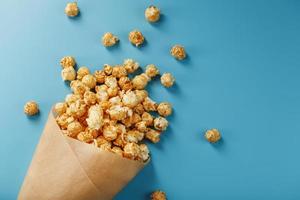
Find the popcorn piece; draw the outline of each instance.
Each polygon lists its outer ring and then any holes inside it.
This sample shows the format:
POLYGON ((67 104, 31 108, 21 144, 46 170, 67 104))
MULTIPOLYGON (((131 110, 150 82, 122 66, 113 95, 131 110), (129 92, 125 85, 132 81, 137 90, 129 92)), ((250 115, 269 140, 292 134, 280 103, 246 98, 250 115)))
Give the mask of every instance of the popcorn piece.
POLYGON ((113 67, 107 64, 105 64, 104 67, 104 69, 103 69, 106 75, 111 75, 113 68, 113 67))
POLYGON ((148 97, 148 92, 145 90, 136 90, 134 91, 136 95, 138 98, 138 100, 140 103, 143 102, 146 97, 148 97))
POLYGON ((118 135, 118 130, 116 126, 110 125, 109 126, 105 126, 103 130, 103 135, 106 140, 111 141, 116 139, 118 135))
POLYGON ((162 131, 166 130, 168 126, 168 122, 165 118, 161 117, 158 117, 154 119, 154 128, 158 130, 162 131))
POLYGON ((118 80, 118 84, 122 90, 126 90, 124 91, 130 90, 134 87, 133 86, 130 79, 127 77, 122 77, 118 80))
POLYGON ((134 45, 137 47, 144 43, 144 39, 145 41, 144 37, 141 32, 137 30, 134 30, 130 32, 128 38, 129 36, 129 41, 134 45))
MULTIPOLYGON (((70 120, 68 118, 70 117, 65 113, 61 115, 60 114, 57 118, 56 116, 56 121, 58 125, 59 125, 61 129, 66 129, 68 125, 70 120)), ((74 122, 74 117, 73 120, 74 122)))
POLYGON ((184 47, 180 45, 176 45, 172 47, 170 51, 171 55, 178 60, 182 60, 186 58, 186 55, 184 47))
POLYGON ((123 66, 124 66, 127 72, 128 73, 132 73, 136 71, 139 67, 139 63, 135 61, 132 59, 128 59, 124 60, 123 66))
POLYGON ((123 155, 123 151, 120 147, 114 146, 111 150, 111 152, 115 153, 121 156, 123 155))
POLYGON ((157 108, 157 110, 159 114, 160 115, 164 117, 166 117, 172 114, 172 107, 170 103, 166 102, 163 102, 159 104, 157 108))
POLYGON ((71 2, 73 3, 68 3, 65 8, 65 14, 70 17, 74 17, 78 15, 79 13, 79 9, 77 5, 77 2, 71 2))
POLYGON ((96 95, 99 102, 104 102, 108 100, 109 99, 109 95, 108 95, 107 91, 103 90, 99 90, 101 91, 98 91, 96 95))
POLYGON ((24 113, 29 116, 32 116, 37 114, 38 112, 39 114, 39 108, 37 103, 33 101, 31 101, 27 102, 24 106, 24 113))
POLYGON ((114 96, 116 97, 113 97, 109 99, 110 105, 121 105, 121 98, 118 96, 114 96))
POLYGON ((123 134, 121 134, 116 138, 117 139, 113 141, 114 146, 115 145, 123 148, 127 143, 123 138, 123 134))
POLYGON ((109 88, 108 87, 107 92, 109 96, 109 97, 113 97, 117 95, 118 95, 119 91, 119 88, 117 87, 113 87, 115 88, 109 88))
POLYGON ((65 113, 67 109, 67 104, 62 102, 58 102, 60 103, 56 103, 54 107, 54 111, 57 115, 61 115, 65 113))
POLYGON ((175 78, 169 73, 164 73, 161 77, 161 84, 164 85, 164 86, 169 88, 170 87, 174 84, 175 80, 175 78))
POLYGON ((119 105, 115 105, 115 106, 110 107, 108 111, 107 109, 108 114, 109 114, 111 119, 117 120, 121 120, 125 118, 127 113, 127 109, 126 108, 119 105))
POLYGON ((138 144, 134 143, 127 143, 124 148, 124 154, 123 152, 124 157, 126 157, 132 159, 137 159, 140 154, 140 149, 138 144))
POLYGON ((77 71, 77 78, 78 80, 82 80, 82 78, 86 75, 90 74, 90 72, 88 68, 84 66, 80 67, 77 71))
POLYGON ((61 68, 74 67, 76 63, 74 58, 70 56, 65 56, 67 57, 63 57, 60 61, 60 65, 63 67, 61 68))
POLYGON ((84 94, 84 100, 85 104, 89 105, 93 105, 96 104, 97 100, 97 96, 94 92, 88 91, 87 90, 84 94))
POLYGON ((90 143, 94 142, 93 141, 98 135, 96 130, 92 130, 88 129, 84 131, 79 133, 77 136, 77 139, 83 142, 90 143))
POLYGON ((152 126, 153 124, 153 118, 151 114, 147 112, 144 112, 142 115, 142 121, 145 121, 147 126, 152 126))
POLYGON ((100 105, 96 104, 97 105, 94 105, 89 108, 88 117, 86 120, 89 128, 92 129, 98 130, 102 127, 103 123, 103 111, 100 105))
POLYGON ((70 104, 66 111, 67 114, 76 118, 78 118, 82 116, 87 112, 86 108, 86 104, 85 106, 83 99, 82 101, 81 99, 76 101, 75 102, 70 104))
POLYGON ((146 131, 145 137, 150 140, 150 141, 154 143, 158 143, 160 140, 160 134, 162 134, 158 131, 150 128, 148 128, 147 133, 146 131))
POLYGON ((116 36, 109 32, 108 32, 104 34, 102 38, 102 42, 103 46, 108 47, 114 46, 119 40, 116 36))
POLYGON ((143 102, 144 103, 142 103, 145 110, 148 111, 156 111, 157 107, 156 101, 155 103, 152 99, 151 99, 148 97, 146 97, 143 102))
POLYGON ((152 5, 148 7, 145 11, 145 18, 148 20, 146 21, 153 22, 157 22, 160 18, 160 10, 155 6, 152 5))
POLYGON ((125 68, 126 67, 120 66, 115 66, 114 68, 113 66, 112 75, 113 76, 117 78, 125 77, 127 76, 127 72, 125 68))
POLYGON ((221 138, 221 136, 218 130, 216 129, 210 129, 212 130, 208 130, 205 134, 205 138, 208 139, 206 140, 212 143, 214 143, 218 142, 221 138))
POLYGON ((76 102, 77 101, 81 99, 80 95, 76 94, 68 94, 65 99, 65 101, 68 105, 72 105, 71 104, 76 102))
POLYGON ((157 67, 153 64, 149 64, 148 66, 147 64, 146 70, 145 72, 148 77, 152 78, 159 74, 159 71, 157 67))
POLYGON ((76 76, 76 72, 74 68, 72 67, 65 67, 61 72, 61 76, 64 81, 70 81, 75 80, 76 76))
POLYGON ((76 137, 83 129, 83 128, 79 122, 78 121, 74 121, 67 125, 68 136, 72 137, 76 137))
POLYGON ((167 198, 165 192, 159 191, 160 190, 153 192, 151 195, 151 200, 166 200, 167 198))
POLYGON ((139 104, 134 107, 133 110, 134 112, 140 115, 142 115, 145 111, 143 105, 139 103, 139 104))
POLYGON ((132 108, 134 107, 139 103, 137 95, 132 91, 127 91, 124 95, 122 99, 122 103, 126 106, 130 107, 128 108, 132 108))
POLYGON ((139 121, 141 122, 137 122, 135 125, 136 129, 141 132, 146 132, 147 130, 147 126, 145 121, 139 121))
POLYGON ((96 86, 96 79, 93 75, 89 74, 87 75, 86 75, 82 78, 82 82, 88 87, 92 89, 96 86))
POLYGON ((141 144, 139 145, 140 151, 139 158, 144 162, 148 160, 149 158, 149 153, 150 153, 148 148, 146 144, 141 144))
POLYGON ((82 82, 78 80, 73 80, 72 82, 71 80, 70 86, 74 94, 83 95, 84 95, 85 92, 89 90, 89 88, 82 82))
POLYGON ((102 70, 97 70, 94 72, 94 76, 96 79, 97 83, 102 84, 106 81, 105 80, 106 75, 104 71, 102 70))
POLYGON ((97 85, 95 88, 96 92, 103 91, 107 91, 108 87, 104 84, 100 85, 97 85))
POLYGON ((141 74, 136 76, 135 76, 132 81, 133 87, 136 89, 140 89, 138 90, 144 89, 150 80, 150 78, 144 73, 141 74))
POLYGON ((106 140, 103 136, 99 136, 95 139, 94 140, 94 144, 95 146, 100 148, 104 150, 111 150, 111 146, 112 146, 111 142, 106 140))
POLYGON ((137 130, 129 130, 125 135, 125 139, 126 141, 131 143, 134 142, 132 143, 137 143, 143 139, 144 137, 144 133, 137 130))
POLYGON ((105 84, 106 84, 108 88, 116 88, 118 86, 117 79, 116 78, 112 76, 109 76, 105 78, 105 84))

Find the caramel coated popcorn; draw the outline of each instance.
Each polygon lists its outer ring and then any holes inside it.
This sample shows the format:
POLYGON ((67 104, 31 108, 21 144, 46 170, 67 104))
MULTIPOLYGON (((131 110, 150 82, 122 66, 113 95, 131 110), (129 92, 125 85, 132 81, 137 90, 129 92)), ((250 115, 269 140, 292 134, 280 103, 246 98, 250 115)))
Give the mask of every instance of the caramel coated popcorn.
POLYGON ((114 46, 119 40, 116 36, 109 32, 105 33, 102 37, 102 41, 101 39, 103 46, 108 47, 114 46))
POLYGON ((156 191, 154 191, 151 195, 151 200, 166 200, 167 198, 165 192, 158 190, 156 191))
POLYGON ((29 116, 31 116, 35 115, 39 112, 39 108, 37 103, 34 101, 31 101, 27 102, 24 106, 24 113, 29 116))
POLYGON ((153 22, 157 22, 160 18, 160 10, 155 6, 152 5, 150 6, 147 8, 146 7, 145 14, 145 18, 148 20, 146 21, 153 22))
POLYGON ((173 86, 174 82, 175 82, 175 78, 169 73, 164 73, 161 77, 161 84, 165 86, 165 87, 169 87, 173 86))
POLYGON ((145 39, 144 38, 143 34, 139 31, 138 30, 134 30, 130 32, 128 37, 130 42, 137 47, 143 44, 145 39))
POLYGON ((167 129, 168 122, 164 117, 169 116, 172 112, 172 108, 170 104, 166 102, 158 104, 150 98, 148 93, 145 88, 152 78, 159 74, 159 70, 155 65, 151 64, 146 67, 145 73, 141 73, 132 77, 128 74, 136 72, 140 66, 137 62, 131 59, 126 59, 122 64, 113 66, 105 64, 102 69, 96 70, 92 75, 87 67, 80 67, 77 72, 74 70, 75 60, 71 57, 65 57, 61 62, 64 67, 62 74, 65 80, 70 80, 70 86, 72 93, 67 95, 64 102, 59 102, 53 107, 56 114, 56 121, 65 135, 86 143, 91 144, 103 150, 112 152, 124 157, 143 162, 149 160, 149 149, 143 142, 146 138, 155 144, 160 141, 161 132, 167 129), (155 118, 149 112, 158 112, 159 116, 155 118))
POLYGON ((170 52, 172 56, 178 60, 182 60, 186 58, 186 53, 184 47, 180 45, 175 45, 171 48, 170 52))
POLYGON ((70 67, 74 67, 76 63, 74 58, 71 56, 67 56, 63 57, 60 61, 60 65, 62 66, 62 68, 70 67))
POLYGON ((66 7, 65 8, 65 14, 70 17, 74 17, 78 15, 79 13, 79 9, 77 5, 77 2, 73 2, 71 3, 67 3, 66 7))
POLYGON ((207 140, 208 141, 212 143, 214 143, 218 142, 221 138, 221 136, 218 130, 216 129, 212 129, 207 131, 206 130, 205 137, 207 140))

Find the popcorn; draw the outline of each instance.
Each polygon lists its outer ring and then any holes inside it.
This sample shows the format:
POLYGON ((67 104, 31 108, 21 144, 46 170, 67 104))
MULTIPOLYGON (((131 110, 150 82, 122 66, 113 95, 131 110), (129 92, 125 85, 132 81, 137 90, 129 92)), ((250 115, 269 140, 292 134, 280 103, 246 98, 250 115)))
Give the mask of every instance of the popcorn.
POLYGON ((112 145, 110 141, 108 141, 102 136, 98 136, 93 142, 95 146, 100 148, 104 150, 110 150, 112 145))
POLYGON ((117 138, 118 134, 118 128, 116 126, 110 125, 109 126, 105 126, 103 129, 103 135, 106 140, 111 141, 115 140, 117 138))
POLYGON ((137 130, 129 130, 125 135, 125 140, 128 142, 133 143, 137 143, 143 139, 144 137, 144 133, 137 130))
POLYGON ((68 124, 68 120, 69 116, 65 113, 62 113, 64 114, 58 116, 57 118, 56 116, 56 121, 58 125, 59 125, 61 129, 66 129, 69 123, 68 124))
POLYGON ((104 83, 106 75, 104 71, 102 70, 96 70, 94 73, 94 77, 96 78, 96 82, 100 84, 104 83))
POLYGON ((39 108, 37 103, 33 101, 31 101, 27 102, 24 106, 24 113, 29 116, 32 116, 37 114, 38 112, 39 114, 39 108))
POLYGON ((96 79, 93 75, 89 74, 87 75, 86 75, 82 78, 82 82, 88 87, 91 89, 93 89, 96 85, 96 79))
POLYGON ((154 143, 158 143, 160 140, 160 136, 161 132, 158 131, 150 128, 149 127, 146 133, 145 132, 145 137, 149 140, 154 143))
POLYGON ((143 161, 145 162, 146 161, 149 159, 149 153, 150 153, 148 148, 147 145, 143 144, 141 144, 139 145, 140 151, 139 158, 143 161))
POLYGON ((103 69, 106 75, 111 75, 113 68, 113 67, 107 64, 105 64, 103 69))
POLYGON ((82 82, 78 80, 73 80, 72 82, 71 80, 70 86, 74 94, 83 95, 84 95, 85 92, 90 90, 89 89, 83 82, 82 82))
POLYGON ((143 105, 140 103, 134 107, 133 110, 134 112, 140 115, 142 115, 145 111, 143 105))
POLYGON ((182 60, 186 58, 186 55, 184 47, 180 45, 175 45, 171 48, 170 52, 172 56, 178 60, 182 60))
POLYGON ((145 39, 144 38, 144 37, 141 32, 137 30, 134 30, 130 32, 128 37, 130 42, 137 47, 143 44, 145 39))
POLYGON ((119 88, 117 87, 113 87, 115 88, 109 88, 108 87, 107 92, 109 96, 109 97, 113 97, 117 95, 118 95, 119 91, 119 88))
POLYGON ((108 88, 116 88, 118 86, 117 79, 115 77, 111 76, 107 76, 105 79, 105 84, 106 84, 108 88))
POLYGON ((166 130, 168 126, 168 122, 165 118, 161 117, 158 117, 154 119, 154 128, 158 130, 162 131, 166 130))
POLYGON ((97 138, 98 135, 96 130, 92 130, 88 129, 84 131, 79 133, 77 136, 77 139, 83 142, 88 143, 92 143, 95 138, 97 138))
POLYGON ((164 86, 169 88, 170 87, 174 84, 175 80, 175 78, 169 73, 164 73, 161 77, 161 84, 164 85, 164 86))
POLYGON ((148 97, 146 97, 143 102, 144 103, 142 103, 145 110, 146 111, 156 111, 157 107, 156 101, 155 103, 152 99, 151 99, 148 97))
POLYGON ((68 136, 72 137, 76 137, 83 129, 83 128, 79 122, 78 121, 74 121, 67 125, 68 136))
POLYGON ((212 143, 214 143, 218 142, 221 138, 221 136, 218 130, 216 129, 212 129, 207 131, 206 130, 205 137, 207 140, 208 141, 212 143))
POLYGON ((84 66, 82 67, 80 67, 77 71, 77 78, 78 80, 82 80, 82 78, 86 75, 90 74, 90 72, 88 68, 84 66))
POLYGON ((124 148, 124 152, 123 155, 128 158, 133 159, 137 159, 140 154, 140 150, 141 152, 139 145, 135 143, 127 143, 124 148))
POLYGON ((97 103, 97 96, 94 92, 88 91, 87 90, 84 94, 84 100, 85 104, 89 105, 93 105, 97 103))
POLYGON ((86 107, 86 105, 85 105, 83 100, 79 99, 81 100, 78 100, 70 104, 69 105, 69 106, 66 111, 66 113, 70 116, 74 116, 72 117, 78 118, 82 116, 87 112, 86 107))
POLYGON ((103 111, 101 107, 97 104, 90 107, 88 113, 88 118, 86 120, 89 128, 92 129, 98 130, 102 127, 103 123, 103 111))
POLYGON ((61 115, 65 113, 67 109, 67 104, 63 102, 58 102, 60 103, 56 103, 54 107, 54 111, 57 115, 61 115))
POLYGON ((167 198, 165 192, 159 191, 160 190, 153 192, 151 195, 151 200, 166 200, 167 198))
POLYGON ((147 126, 152 126, 153 124, 153 118, 151 114, 147 112, 144 112, 142 115, 142 121, 145 121, 147 126))
POLYGON ((124 105, 129 107, 132 108, 134 107, 139 103, 137 95, 132 91, 128 91, 123 95, 122 102, 124 105))
POLYGON ((127 109, 126 108, 121 106, 122 105, 115 105, 111 107, 110 108, 107 112, 110 116, 111 119, 117 120, 121 120, 126 117, 127 111, 127 109))
POLYGON ((127 72, 125 68, 126 67, 120 66, 115 66, 114 68, 113 66, 112 75, 112 76, 118 78, 125 77, 127 76, 127 72))
POLYGON ((111 152, 115 153, 121 156, 123 156, 123 151, 120 147, 114 146, 111 150, 111 152))
POLYGON ((142 73, 142 74, 135 76, 132 81, 133 87, 133 88, 138 89, 144 89, 150 80, 150 79, 146 74, 142 73))
POLYGON ((146 72, 145 72, 148 77, 152 78, 158 75, 159 75, 159 71, 157 67, 153 64, 149 64, 151 65, 147 65, 146 68, 146 72))
POLYGON ((133 89, 133 86, 130 79, 127 77, 122 77, 118 80, 118 84, 121 89, 126 91, 129 90, 133 89))
POLYGON ((63 57, 60 61, 60 66, 61 64, 62 68, 71 67, 75 67, 75 65, 76 63, 74 58, 70 56, 65 56, 67 57, 63 57))
POLYGON ((166 102, 163 102, 159 104, 157 108, 157 110, 159 114, 160 115, 164 117, 166 117, 172 114, 172 107, 170 103, 166 102))
POLYGON ((146 132, 147 130, 147 125, 145 121, 139 121, 141 122, 137 122, 135 125, 136 129, 141 132, 146 132))
POLYGON ((146 97, 148 97, 148 92, 145 90, 136 90, 134 91, 136 95, 138 98, 138 100, 140 103, 143 102, 146 97))
POLYGON ((132 59, 128 59, 124 60, 124 61, 123 65, 127 72, 128 73, 132 73, 136 71, 139 67, 139 63, 135 61, 132 59))
POLYGON ((118 96, 116 96, 109 99, 110 106, 111 105, 121 105, 121 98, 118 96))
POLYGON ((77 5, 77 2, 71 2, 73 3, 68 3, 65 8, 65 14, 70 17, 74 17, 78 15, 79 13, 79 9, 77 5))
POLYGON ((108 32, 104 34, 102 38, 102 42, 103 46, 108 47, 114 46, 119 40, 116 36, 109 32, 108 32))
POLYGON ((160 11, 156 6, 152 6, 152 5, 148 7, 145 11, 145 18, 148 20, 146 21, 153 22, 157 22, 160 18, 160 11))
POLYGON ((64 81, 70 81, 75 80, 76 76, 76 72, 74 68, 72 67, 65 67, 61 72, 61 76, 64 81))
POLYGON ((104 102, 108 100, 109 99, 109 95, 108 95, 107 91, 103 90, 101 90, 97 92, 96 95, 96 96, 98 100, 98 102, 104 102))

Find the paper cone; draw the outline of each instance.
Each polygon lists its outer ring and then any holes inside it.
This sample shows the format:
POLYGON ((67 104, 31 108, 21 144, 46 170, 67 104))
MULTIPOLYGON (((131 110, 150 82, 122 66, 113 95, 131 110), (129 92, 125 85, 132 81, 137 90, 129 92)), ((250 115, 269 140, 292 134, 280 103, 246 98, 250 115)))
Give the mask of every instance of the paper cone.
POLYGON ((63 135, 55 120, 53 113, 50 112, 49 117, 32 161, 18 196, 18 200, 106 200, 111 199, 144 167, 143 163, 136 161, 127 159, 115 154, 76 140, 63 135))

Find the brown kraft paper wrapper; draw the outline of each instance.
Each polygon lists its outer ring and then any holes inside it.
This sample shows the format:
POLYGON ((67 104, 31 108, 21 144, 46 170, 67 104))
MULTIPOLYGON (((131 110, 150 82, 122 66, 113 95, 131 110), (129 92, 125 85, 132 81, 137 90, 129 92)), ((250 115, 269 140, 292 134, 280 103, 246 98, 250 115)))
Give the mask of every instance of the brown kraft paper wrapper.
POLYGON ((18 197, 19 200, 107 200, 111 199, 146 165, 140 162, 124 158, 116 154, 102 150, 92 145, 81 142, 63 135, 54 118, 54 114, 50 112, 49 117, 32 160, 18 197))

